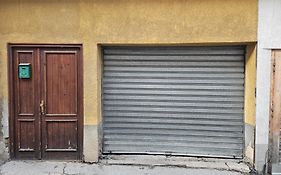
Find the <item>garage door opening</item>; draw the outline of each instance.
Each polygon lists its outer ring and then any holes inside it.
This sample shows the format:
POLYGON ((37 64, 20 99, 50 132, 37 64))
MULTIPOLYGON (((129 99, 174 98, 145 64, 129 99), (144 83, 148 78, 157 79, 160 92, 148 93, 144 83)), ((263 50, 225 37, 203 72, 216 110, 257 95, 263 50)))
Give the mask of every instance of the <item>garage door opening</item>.
POLYGON ((216 47, 103 47, 103 54, 104 63, 103 72, 103 154, 148 154, 179 155, 242 158, 244 143, 244 108, 245 46, 218 46, 216 47))

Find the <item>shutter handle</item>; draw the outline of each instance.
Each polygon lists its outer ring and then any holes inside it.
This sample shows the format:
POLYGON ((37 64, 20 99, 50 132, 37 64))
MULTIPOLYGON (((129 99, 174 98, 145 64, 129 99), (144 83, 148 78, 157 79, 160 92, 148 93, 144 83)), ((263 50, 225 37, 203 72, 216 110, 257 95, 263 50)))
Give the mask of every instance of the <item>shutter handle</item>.
POLYGON ((44 115, 45 113, 45 105, 43 100, 41 100, 40 105, 40 111, 41 115, 44 115))

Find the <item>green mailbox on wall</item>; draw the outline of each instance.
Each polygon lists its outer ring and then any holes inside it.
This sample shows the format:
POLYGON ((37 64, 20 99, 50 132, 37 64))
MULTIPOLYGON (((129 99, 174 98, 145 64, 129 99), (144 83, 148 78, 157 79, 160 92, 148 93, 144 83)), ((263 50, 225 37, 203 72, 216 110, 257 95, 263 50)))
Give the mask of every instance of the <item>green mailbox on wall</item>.
POLYGON ((31 64, 29 63, 20 63, 18 68, 19 78, 22 79, 30 79, 31 77, 31 64))

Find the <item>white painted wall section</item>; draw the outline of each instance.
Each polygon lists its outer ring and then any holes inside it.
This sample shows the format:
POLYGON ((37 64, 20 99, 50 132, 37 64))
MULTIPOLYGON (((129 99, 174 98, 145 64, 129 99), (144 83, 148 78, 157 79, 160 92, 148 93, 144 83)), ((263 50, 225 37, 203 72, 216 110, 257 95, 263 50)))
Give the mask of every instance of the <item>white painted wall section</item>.
POLYGON ((270 98, 271 76, 271 57, 272 49, 281 49, 281 0, 259 0, 258 25, 258 41, 257 64, 257 81, 256 88, 257 86, 256 107, 256 140, 255 163, 256 168, 258 171, 262 171, 267 160, 269 131, 270 98))

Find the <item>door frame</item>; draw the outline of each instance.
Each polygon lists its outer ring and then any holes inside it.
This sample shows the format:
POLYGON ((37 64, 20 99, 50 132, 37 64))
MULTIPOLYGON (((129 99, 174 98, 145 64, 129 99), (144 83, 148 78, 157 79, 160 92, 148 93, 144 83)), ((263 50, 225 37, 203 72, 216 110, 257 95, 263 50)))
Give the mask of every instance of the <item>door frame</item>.
MULTIPOLYGON (((77 59, 78 65, 78 75, 77 79, 78 83, 77 85, 78 95, 77 99, 78 101, 78 114, 80 117, 78 121, 78 144, 79 148, 78 152, 79 156, 77 159, 82 160, 83 156, 84 124, 84 100, 83 73, 83 45, 81 44, 44 44, 22 43, 8 43, 7 46, 8 51, 7 53, 8 73, 7 71, 8 79, 8 98, 9 120, 9 145, 10 157, 11 159, 15 159, 15 139, 16 135, 15 126, 15 112, 14 114, 15 106, 15 102, 14 100, 15 96, 14 87, 14 83, 13 79, 15 75, 13 68, 14 61, 13 56, 13 48, 18 48, 22 47, 29 48, 78 48, 79 50, 78 61, 77 59)), ((36 59, 40 59, 39 54, 36 59)))
POLYGON ((272 166, 275 164, 279 164, 280 162, 279 163, 280 156, 275 153, 279 152, 279 147, 281 136, 280 132, 281 120, 281 116, 280 118, 281 112, 281 50, 272 50, 271 53, 272 64, 271 65, 271 75, 270 104, 270 108, 269 129, 269 167, 268 169, 270 174, 272 171, 272 166))

